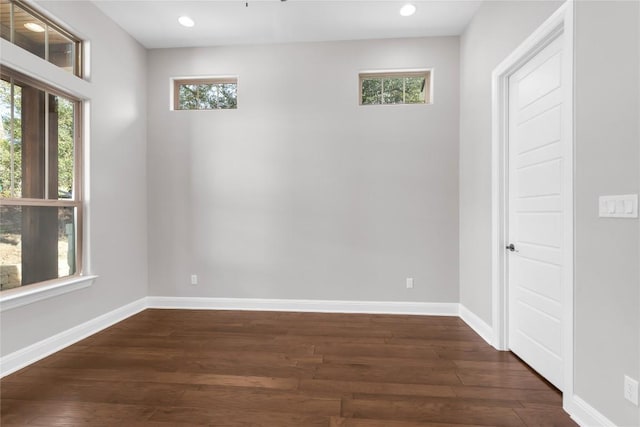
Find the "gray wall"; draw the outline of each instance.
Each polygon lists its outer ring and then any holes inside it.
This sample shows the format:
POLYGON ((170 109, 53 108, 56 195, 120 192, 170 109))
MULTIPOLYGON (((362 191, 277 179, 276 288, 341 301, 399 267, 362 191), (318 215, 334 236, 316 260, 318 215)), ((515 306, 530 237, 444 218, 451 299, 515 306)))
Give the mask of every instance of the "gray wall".
POLYGON ((91 128, 89 177, 91 242, 91 272, 100 276, 91 287, 4 312, 0 314, 1 355, 5 355, 61 332, 147 295, 146 179, 146 52, 139 44, 103 15, 89 2, 45 2, 40 4, 56 17, 91 42, 92 94, 91 128))
POLYGON ((389 301, 458 302, 458 282, 458 37, 216 48, 153 50, 149 52, 148 125, 150 295, 389 301), (434 67, 434 105, 358 106, 358 72, 366 70, 434 67), (239 75, 238 109, 221 111, 169 111, 169 81, 172 76, 239 75), (188 276, 193 272, 200 275, 200 285, 190 286, 188 276), (416 278, 414 290, 404 288, 407 276, 416 278))
MULTIPOLYGON (((638 2, 576 2, 575 21, 575 119, 575 201, 576 205, 575 270, 575 394, 616 424, 623 426, 640 425, 639 409, 623 399, 623 374, 639 378, 640 362, 639 263, 638 220, 598 219, 598 195, 634 193, 639 192, 639 61, 638 2)), ((491 324, 490 250, 491 246, 491 83, 490 74, 494 67, 557 8, 558 3, 530 2, 484 2, 461 39, 460 206, 460 298, 462 303, 491 324)))
POLYGON ((491 247, 491 74, 495 67, 545 20, 553 13, 562 2, 526 1, 485 1, 461 37, 460 46, 460 90, 461 94, 460 115, 460 212, 460 302, 491 326, 492 320, 491 247))
MULTIPOLYGON (((93 93, 90 169, 92 272, 101 276, 91 288, 1 313, 1 355, 5 355, 147 295, 158 295, 450 302, 460 302, 491 324, 490 243, 490 73, 499 62, 558 7, 559 2, 485 2, 461 39, 445 38, 151 51, 147 74, 146 51, 87 2, 46 2, 41 4, 92 42, 93 93), (434 106, 357 107, 357 73, 364 69, 435 67, 434 106), (239 74, 239 109, 235 111, 169 112, 169 76, 239 74), (406 276, 416 277, 415 290, 404 289, 406 276), (188 285, 191 272, 200 274, 200 286, 188 285), (458 294, 458 252, 460 261, 460 286, 458 294)), ((635 2, 577 2, 576 13, 576 394, 618 425, 640 425, 640 411, 622 398, 622 374, 640 377, 639 249, 640 231, 636 220, 602 220, 597 217, 597 195, 640 191, 640 87, 639 4, 635 2)))
POLYGON ((623 374, 639 379, 640 372, 639 331, 640 320, 639 293, 639 231, 638 220, 598 218, 598 195, 638 193, 640 136, 638 126, 640 110, 638 93, 639 49, 638 2, 577 2, 575 13, 575 221, 575 393, 617 424, 623 426, 639 425, 638 408, 623 399, 623 374))

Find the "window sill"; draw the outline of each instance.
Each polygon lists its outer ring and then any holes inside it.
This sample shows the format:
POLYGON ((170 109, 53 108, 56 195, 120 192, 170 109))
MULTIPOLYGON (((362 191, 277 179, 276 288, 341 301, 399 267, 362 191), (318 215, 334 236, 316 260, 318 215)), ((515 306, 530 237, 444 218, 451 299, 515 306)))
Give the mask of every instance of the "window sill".
POLYGON ((12 309, 64 294, 91 286, 93 282, 98 276, 91 275, 85 276, 74 276, 53 281, 49 281, 33 285, 11 289, 0 292, 0 312, 6 311, 12 309))

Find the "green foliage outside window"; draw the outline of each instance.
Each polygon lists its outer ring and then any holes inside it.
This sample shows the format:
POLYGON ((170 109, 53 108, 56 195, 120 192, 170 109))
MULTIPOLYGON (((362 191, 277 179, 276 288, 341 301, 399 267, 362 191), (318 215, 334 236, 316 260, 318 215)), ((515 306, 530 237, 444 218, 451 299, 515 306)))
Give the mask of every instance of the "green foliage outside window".
POLYGON ((71 193, 73 188, 74 166, 74 104, 70 101, 60 97, 56 97, 58 105, 58 180, 59 194, 60 198, 67 198, 67 194, 71 193))
POLYGON ((0 119, 2 123, 2 131, 0 135, 0 196, 5 198, 12 197, 11 189, 12 171, 13 164, 14 192, 19 198, 21 194, 22 172, 21 162, 22 158, 22 145, 21 106, 21 89, 16 85, 14 91, 13 104, 11 93, 11 84, 3 80, 0 80, 0 119), (12 117, 11 113, 12 105, 14 110, 13 128, 12 125, 12 117), (13 145, 13 160, 11 153, 13 145))
POLYGON ((383 104, 399 104, 404 103, 403 100, 404 93, 403 84, 403 78, 390 78, 386 79, 383 79, 383 104))
POLYGON ((395 76, 365 75, 361 75, 361 105, 368 105, 395 104, 420 104, 427 103, 428 83, 427 74, 423 73, 422 75, 416 76, 406 76, 401 75, 395 76))
MULTIPOLYGON (((4 80, 0 80, 0 120, 2 124, 0 135, 0 197, 9 198, 14 197, 18 198, 22 196, 22 91, 20 86, 14 84, 13 104, 11 94, 11 84, 4 80), (11 189, 12 173, 13 175, 13 195, 11 189), (11 112, 13 107, 13 127, 11 112), (11 152, 13 145, 13 157, 11 152)), ((60 198, 68 198, 73 187, 74 167, 74 103, 64 98, 56 96, 50 102, 56 102, 58 126, 58 182, 60 198)))
POLYGON ((178 96, 178 109, 183 110, 200 110, 223 109, 237 109, 237 83, 212 83, 204 84, 200 83, 198 84, 180 84, 178 96))
POLYGON ((382 78, 372 78, 370 79, 364 79, 362 82, 362 99, 361 103, 364 105, 382 104, 382 78))
POLYGON ((405 80, 405 103, 425 103, 425 87, 426 83, 424 77, 406 77, 405 80))

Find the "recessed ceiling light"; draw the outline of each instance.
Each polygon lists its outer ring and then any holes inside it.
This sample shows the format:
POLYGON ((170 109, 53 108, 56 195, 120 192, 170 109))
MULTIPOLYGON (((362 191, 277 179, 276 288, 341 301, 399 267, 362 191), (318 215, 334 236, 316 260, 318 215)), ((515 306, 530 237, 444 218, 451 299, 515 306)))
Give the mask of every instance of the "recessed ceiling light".
POLYGON ((412 4, 405 4, 400 10, 400 15, 406 17, 413 15, 416 11, 416 7, 412 4))
POLYGON ((30 22, 24 24, 24 27, 30 31, 40 33, 45 31, 45 28, 41 25, 36 23, 30 22))
POLYGON ((186 16, 183 16, 179 17, 178 21, 182 26, 187 27, 192 27, 196 24, 195 23, 190 17, 186 16))

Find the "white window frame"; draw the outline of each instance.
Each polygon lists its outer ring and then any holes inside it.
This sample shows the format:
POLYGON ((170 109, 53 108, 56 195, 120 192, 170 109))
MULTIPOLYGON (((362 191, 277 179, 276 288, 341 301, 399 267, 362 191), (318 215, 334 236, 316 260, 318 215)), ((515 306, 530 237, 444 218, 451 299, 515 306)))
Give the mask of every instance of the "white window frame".
POLYGON ((420 69, 407 69, 385 70, 372 70, 362 71, 358 73, 358 104, 361 106, 385 106, 393 105, 397 106, 402 105, 429 105, 433 104, 433 92, 434 72, 434 68, 422 68, 420 69), (425 101, 417 103, 408 103, 404 102, 404 97, 406 94, 403 87, 403 103, 398 103, 362 104, 362 82, 368 78, 383 78, 387 77, 391 78, 412 77, 418 77, 423 75, 427 80, 425 87, 425 101))
POLYGON ((237 75, 219 75, 217 76, 200 76, 178 77, 174 77, 170 78, 170 111, 208 111, 231 110, 238 110, 238 97, 239 79, 237 75), (236 108, 198 109, 179 109, 179 86, 183 84, 236 84, 236 108))
MULTIPOLYGON (((77 275, 33 284, 0 292, 0 312, 5 311, 63 294, 71 292, 91 286, 98 276, 93 274, 91 258, 91 218, 88 202, 90 198, 90 171, 89 167, 91 134, 90 112, 93 89, 90 83, 91 74, 89 64, 90 44, 85 40, 89 39, 74 31, 75 36, 86 41, 82 43, 82 56, 85 60, 82 65, 82 79, 75 75, 25 50, 5 39, 0 39, 0 65, 5 66, 63 93, 67 93, 81 101, 82 108, 81 115, 83 119, 82 128, 82 156, 81 160, 84 169, 82 178, 83 206, 84 213, 82 224, 82 233, 83 237, 82 254, 83 264, 82 269, 77 275)), ((58 22, 54 17, 50 17, 47 13, 37 10, 41 15, 54 22, 58 22)))

